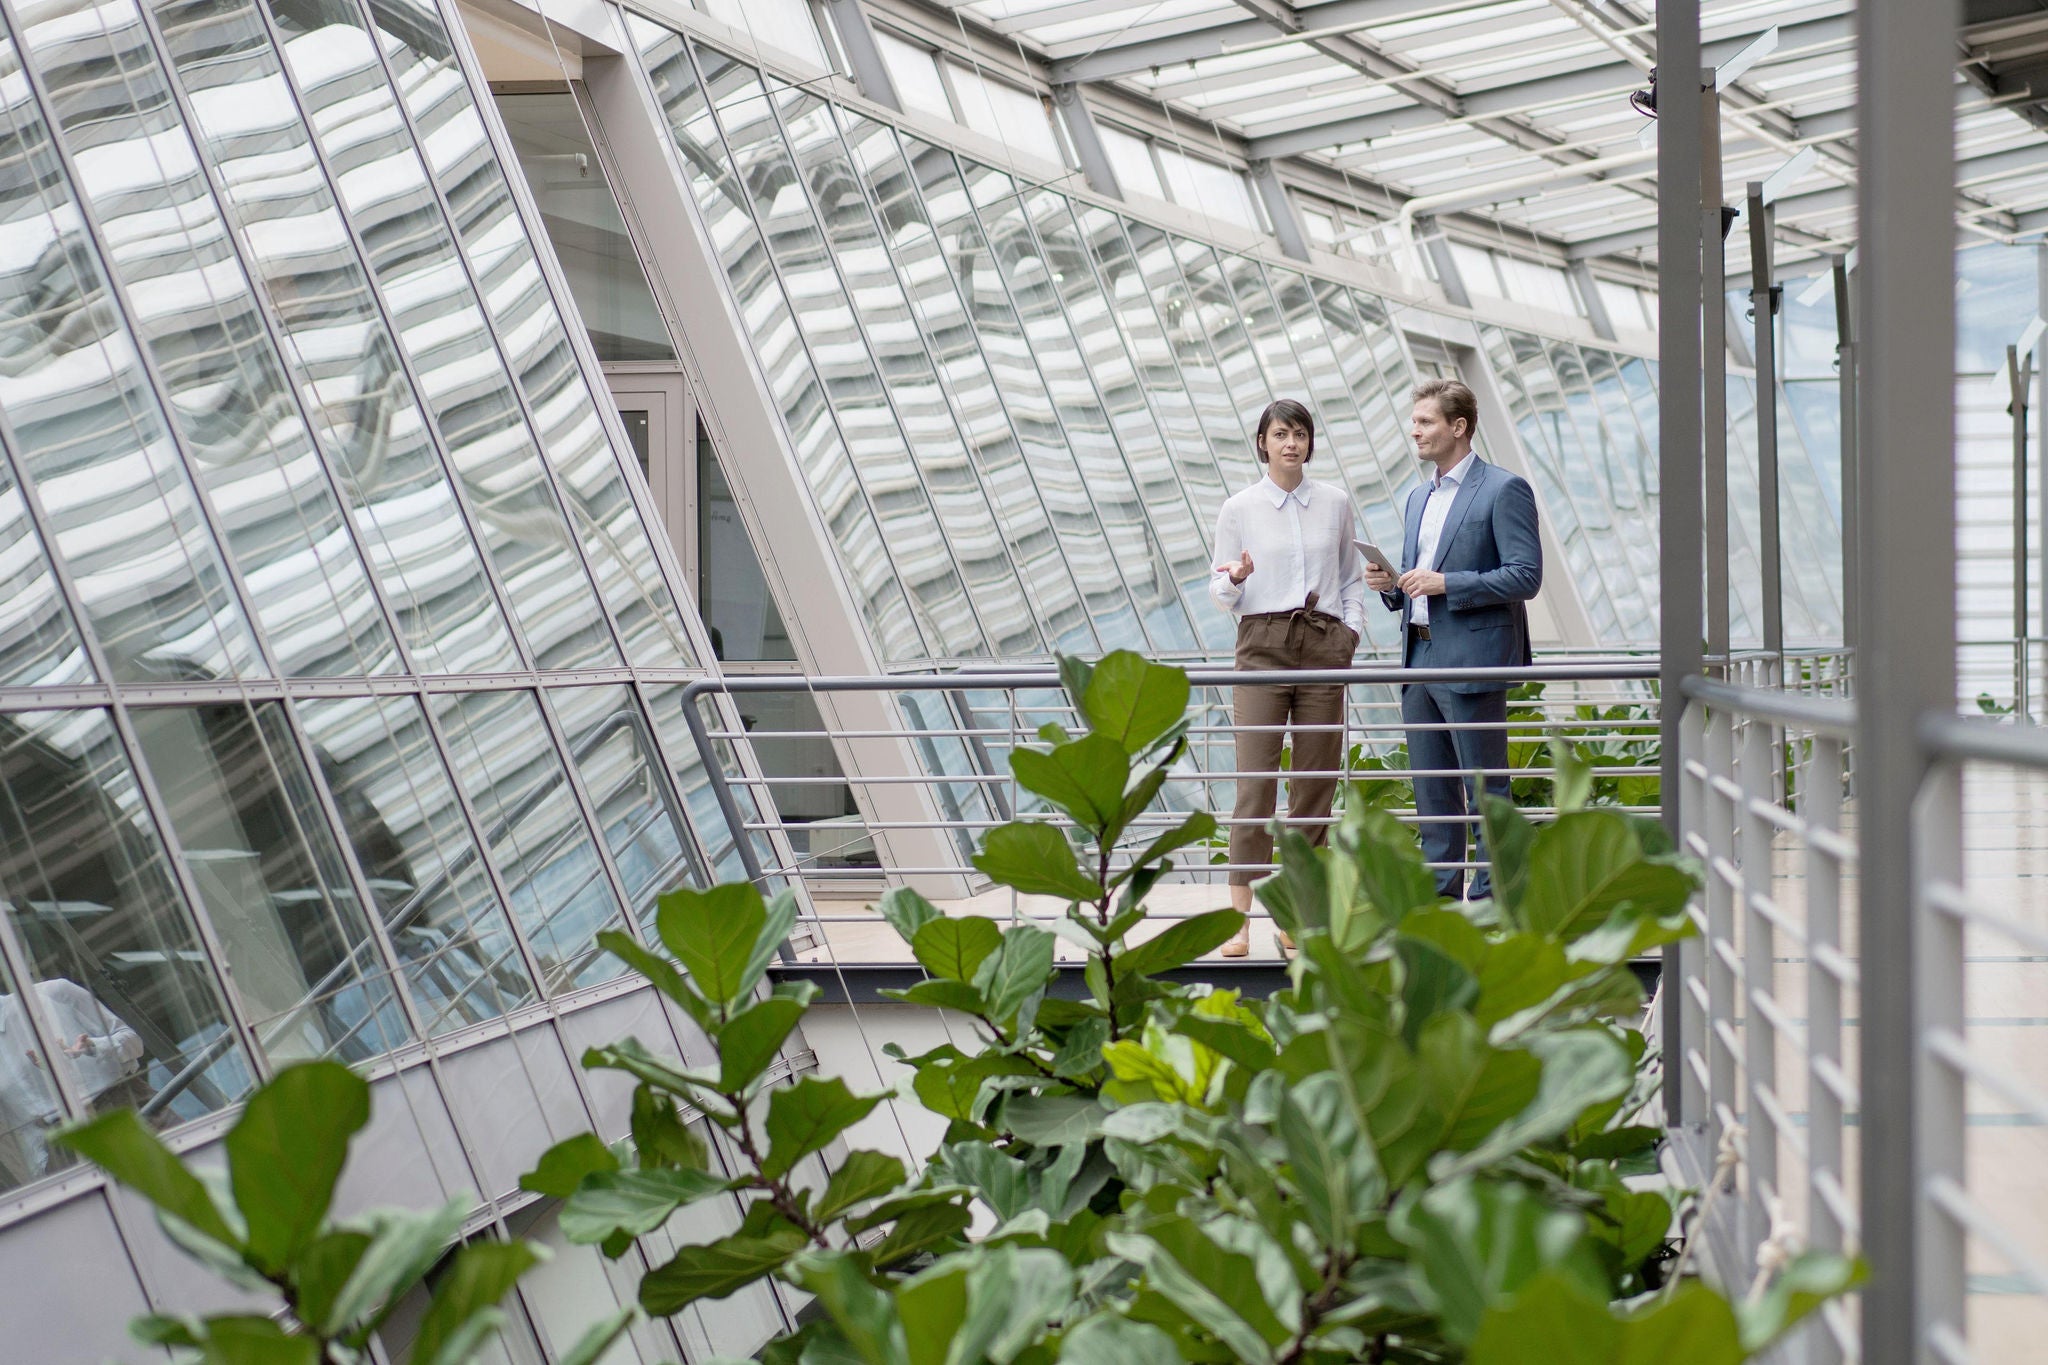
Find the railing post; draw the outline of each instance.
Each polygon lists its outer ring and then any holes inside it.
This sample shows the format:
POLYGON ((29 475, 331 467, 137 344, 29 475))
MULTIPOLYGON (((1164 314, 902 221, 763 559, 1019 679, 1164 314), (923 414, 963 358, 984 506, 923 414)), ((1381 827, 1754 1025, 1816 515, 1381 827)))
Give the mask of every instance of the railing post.
POLYGON ((1776 1033, 1759 1000, 1774 996, 1775 939, 1771 923, 1761 906, 1771 900, 1773 825, 1758 810, 1759 804, 1783 805, 1783 793, 1777 727, 1753 717, 1745 730, 1741 766, 1742 807, 1738 814, 1740 869, 1740 913, 1737 917, 1741 938, 1743 1043, 1743 1117, 1746 1129, 1747 1179, 1743 1248, 1751 1258, 1770 1231, 1769 1199, 1779 1192, 1777 1129, 1762 1095, 1777 1093, 1776 1033))
POLYGON ((1926 1102, 1915 961, 1924 939, 1919 899, 1926 872, 1914 837, 1913 801, 1927 774, 1927 756, 1916 727, 1922 714, 1952 713, 1956 704, 1954 466, 1954 68, 1959 7, 1955 0, 1866 0, 1858 8, 1859 326, 1882 343, 1866 348, 1859 386, 1860 502, 1857 769, 1861 956, 1860 1219, 1871 1278, 1862 1296, 1861 1339, 1866 1365, 1917 1365, 1930 1360, 1924 1291, 1939 1251, 1922 1235, 1928 1220, 1924 1176, 1936 1119, 1926 1102))
MULTIPOLYGON (((1705 914, 1702 906, 1689 910, 1701 934, 1676 945, 1676 970, 1662 985, 1667 1001, 1675 1000, 1678 1023, 1667 1043, 1667 1059, 1664 1087, 1670 1127, 1680 1127, 1677 1112, 1687 1116, 1690 1126, 1704 1133, 1702 1118, 1710 1112, 1706 1087, 1688 1059, 1689 1050, 1698 1045, 1704 1058, 1711 1025, 1698 993, 1703 989, 1705 914)), ((1693 770, 1706 764, 1708 710, 1697 703, 1687 707, 1682 723, 1680 804, 1682 821, 1678 844, 1682 851, 1699 856, 1705 848, 1708 781, 1693 770)))
MULTIPOLYGON (((1680 723, 1686 709, 1681 682, 1700 671, 1702 658, 1702 426, 1701 347, 1702 81, 1698 0, 1662 0, 1656 18, 1662 105, 1658 145, 1660 401, 1659 405, 1661 794, 1666 824, 1676 838, 1680 828, 1674 799, 1680 788, 1680 723)), ((1683 1055, 1671 1050, 1677 1041, 1680 1003, 1677 990, 1663 991, 1666 1075, 1678 1073, 1683 1055)), ((1675 1125, 1687 1118, 1680 1094, 1667 1090, 1668 1120, 1675 1125)), ((1678 958, 1668 947, 1664 959, 1667 973, 1678 958)))
MULTIPOLYGON (((1924 1040, 1936 1033, 1966 1038, 1964 1004, 1966 923, 1963 917, 1944 914, 1930 902, 1934 886, 1962 888, 1962 766, 1950 760, 1936 765, 1922 783, 1912 814, 1915 873, 1913 905, 1918 935, 1914 965, 1917 1040, 1923 1057, 1917 1115, 1920 1172, 1916 1203, 1926 1206, 1930 1183, 1945 1180, 1966 1189, 1965 1158, 1967 1079, 1963 1070, 1928 1057, 1924 1040)), ((1923 1360, 1938 1359, 1930 1344, 1936 1336, 1958 1340, 1966 1332, 1968 1231, 1957 1218, 1930 1208, 1920 1228, 1921 1247, 1915 1277, 1915 1294, 1920 1306, 1923 1360)))
MULTIPOLYGON (((1836 1213, 1835 1200, 1842 1194, 1844 1105, 1837 1088, 1847 1079, 1842 1069, 1842 1009, 1840 896, 1843 868, 1837 852, 1823 845, 1841 829, 1843 752, 1840 740, 1818 734, 1806 761, 1798 767, 1798 810, 1808 825, 1804 865, 1807 947, 1807 1123, 1808 1241, 1816 1249, 1839 1252, 1845 1248, 1847 1230, 1836 1213)), ((1831 1332, 1813 1331, 1808 1365, 1838 1365, 1842 1355, 1831 1332)))

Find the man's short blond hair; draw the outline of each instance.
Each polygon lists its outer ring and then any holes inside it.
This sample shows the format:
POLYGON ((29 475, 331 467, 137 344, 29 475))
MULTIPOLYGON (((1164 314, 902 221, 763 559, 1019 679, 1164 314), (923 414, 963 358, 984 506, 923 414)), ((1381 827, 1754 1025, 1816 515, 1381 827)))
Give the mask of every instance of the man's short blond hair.
POLYGON ((1465 435, 1467 439, 1475 438, 1478 419, 1478 406, 1476 396, 1468 386, 1456 379, 1438 377, 1425 380, 1414 387, 1411 402, 1434 400, 1447 424, 1463 418, 1467 424, 1465 435))

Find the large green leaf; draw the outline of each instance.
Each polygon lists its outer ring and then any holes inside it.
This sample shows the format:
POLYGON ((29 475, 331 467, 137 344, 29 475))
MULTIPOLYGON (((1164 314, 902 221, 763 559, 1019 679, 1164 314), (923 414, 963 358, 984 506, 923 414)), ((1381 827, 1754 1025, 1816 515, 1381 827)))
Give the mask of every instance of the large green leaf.
POLYGON ((1434 875, 1426 866, 1413 833, 1386 810, 1367 809, 1347 818, 1346 824, 1355 829, 1356 848, 1353 860, 1359 889, 1387 923, 1398 924, 1409 912, 1435 906, 1439 900, 1434 875))
POLYGON ((918 931, 924 924, 940 917, 942 913, 917 891, 908 887, 896 887, 885 893, 877 905, 878 911, 895 930, 906 946, 913 942, 918 931))
POLYGON ((1511 801, 1491 794, 1481 794, 1480 803, 1486 850, 1490 861, 1493 899, 1505 909, 1508 923, 1520 923, 1520 905, 1528 877, 1529 859, 1536 835, 1536 829, 1511 801))
POLYGON ((324 1314, 309 1308, 311 1248, 300 1264, 300 1313, 309 1324, 333 1329, 373 1326, 382 1320, 412 1286, 421 1280, 459 1237, 472 1201, 459 1197, 432 1211, 377 1210, 362 1220, 367 1238, 362 1254, 354 1260, 344 1281, 336 1285, 324 1314))
POLYGON ((319 1233, 344 1164, 350 1139, 369 1121, 368 1085, 341 1063, 316 1061, 287 1066, 249 1097, 241 1116, 224 1140, 234 1198, 247 1226, 247 1255, 255 1266, 274 1272, 284 1268, 319 1233))
POLYGON ((1530 1280, 1511 1304, 1488 1310, 1472 1343, 1467 1365, 1623 1365, 1737 1365, 1747 1356, 1739 1342, 1735 1316, 1724 1299, 1700 1282, 1688 1283, 1635 1316, 1621 1316, 1603 1302, 1590 1298, 1566 1275, 1549 1271, 1530 1280))
POLYGON ((1085 1142, 1097 1135, 1107 1111, 1094 1097, 1078 1094, 1040 1094, 1013 1090, 1005 1099, 999 1116, 1002 1126, 1020 1139, 1039 1147, 1058 1147, 1085 1142))
POLYGON ((280 1324, 272 1319, 254 1316, 226 1315, 206 1319, 203 1324, 205 1333, 201 1359, 204 1365, 316 1365, 320 1358, 320 1345, 316 1338, 291 1334, 280 1324))
POLYGON ((765 1129, 771 1145, 762 1167, 762 1175, 774 1180, 788 1173, 805 1156, 824 1148, 830 1141, 873 1110, 885 1095, 855 1096, 841 1079, 809 1075, 771 1093, 765 1129))
POLYGON ((1118 976, 1153 975, 1182 966, 1225 944, 1245 922, 1245 916, 1235 910, 1223 909, 1203 913, 1176 921, 1157 935, 1128 949, 1115 960, 1118 976))
POLYGON ((1360 1219, 1374 1211, 1384 1191, 1374 1154, 1360 1131, 1338 1075, 1326 1072, 1292 1088, 1283 1095, 1277 1129, 1286 1149, 1288 1164, 1307 1220, 1325 1247, 1335 1252, 1350 1253, 1360 1219))
POLYGON ((150 1201, 164 1217, 175 1219, 193 1232, 232 1252, 239 1251, 243 1240, 232 1231, 205 1185, 145 1126, 132 1109, 118 1109, 58 1131, 53 1141, 81 1154, 121 1183, 150 1201))
POLYGON ((413 1365, 460 1365, 468 1358, 461 1349, 466 1341, 473 1350, 476 1341, 475 1320, 491 1311, 525 1271, 540 1261, 540 1253, 524 1242, 473 1241, 459 1250, 441 1281, 423 1317, 410 1359, 413 1365))
POLYGON ((1171 1337, 1157 1327, 1105 1312, 1088 1318, 1066 1331, 1061 1340, 1059 1365, 1181 1365, 1182 1358, 1171 1337))
POLYGON ((836 1251, 809 1253, 793 1268, 802 1288, 814 1296, 863 1365, 903 1365, 908 1352, 904 1323, 890 1294, 873 1283, 855 1256, 836 1251))
POLYGON ((920 1063, 913 1079, 913 1091, 925 1107, 941 1117, 974 1122, 978 1117, 984 1084, 993 1077, 1034 1075, 1036 1070, 1021 1057, 984 1053, 974 1057, 920 1063))
POLYGON ((794 890, 786 886, 765 905, 764 919, 736 989, 735 998, 742 998, 752 993, 765 976, 768 968, 777 958, 798 918, 799 908, 794 890))
POLYGON ((716 1027, 717 1017, 711 1005, 674 964, 621 931, 604 929, 595 936, 597 944, 654 984, 663 994, 683 1008, 698 1026, 708 1032, 716 1027))
POLYGON ((988 1017, 1000 1025, 1007 1025, 1029 998, 1045 988, 1054 971, 1055 935, 1028 923, 1017 924, 1002 933, 999 948, 979 963, 972 984, 987 1002, 988 1017))
POLYGON ((1539 1089, 1541 1066, 1537 1058, 1523 1051, 1496 1049, 1487 1044, 1471 1016, 1453 1013, 1436 1016, 1421 1031, 1411 1074, 1392 1076, 1386 1098, 1369 1112, 1369 1121, 1389 1183, 1403 1185, 1438 1151, 1463 1151, 1487 1141, 1527 1107, 1539 1089))
POLYGON ((1859 1287, 1867 1278, 1867 1267, 1861 1260, 1819 1250, 1809 1250, 1801 1253, 1774 1277, 1762 1296, 1745 1301, 1738 1309, 1741 1341, 1745 1350, 1758 1353, 1827 1300, 1859 1287))
POLYGON ((952 1010, 969 1014, 981 1014, 987 1011, 987 1001, 966 981, 927 979, 901 990, 883 988, 878 993, 887 998, 909 1004, 952 1010))
POLYGON ((1402 968, 1402 997, 1404 1016, 1404 1040, 1412 1047, 1417 1045, 1423 1027, 1439 1014, 1468 1009, 1479 995, 1479 981, 1462 963, 1430 942, 1403 936, 1395 942, 1396 953, 1402 968))
POLYGON ((555 1365, 594 1365, 627 1332, 637 1315, 635 1308, 629 1305, 601 1318, 590 1326, 558 1360, 555 1365))
POLYGON ((948 1355, 958 1365, 983 1359, 991 1365, 1008 1365, 1042 1335, 1047 1325, 1062 1315, 1073 1302, 1074 1273, 1063 1257, 1051 1249, 1004 1246, 975 1257, 968 1272, 967 1310, 957 1339, 948 1355))
POLYGON ((339 1336, 344 1321, 334 1313, 336 1299, 372 1243, 369 1233, 353 1229, 342 1229, 321 1234, 300 1251, 290 1272, 295 1289, 295 1309, 300 1320, 318 1331, 339 1336))
POLYGON ((1459 1343, 1471 1343, 1487 1310, 1508 1303, 1532 1278, 1546 1271, 1559 1273, 1597 1299, 1608 1291, 1605 1279, 1585 1240, 1585 1223, 1577 1214, 1548 1206, 1536 1192, 1521 1184, 1463 1179, 1434 1187, 1408 1211, 1404 1239, 1416 1248, 1415 1262, 1427 1300, 1437 1306, 1446 1336, 1459 1343))
POLYGON ((596 1172, 617 1170, 620 1164, 617 1155, 595 1133, 585 1132, 559 1142, 543 1152, 534 1169, 522 1175, 519 1182, 520 1188, 560 1199, 573 1194, 585 1176, 596 1172))
POLYGON ((688 1170, 709 1170, 712 1164, 709 1151, 699 1125, 684 1120, 674 1097, 664 1089, 644 1081, 635 1087, 630 1113, 630 1131, 639 1166, 643 1168, 674 1168, 688 1170))
POLYGON ((821 1222, 828 1221, 868 1200, 879 1198, 903 1185, 907 1171, 899 1158, 876 1151, 851 1151, 833 1173, 815 1203, 812 1215, 821 1222))
POLYGON ((875 1265, 888 1266, 912 1256, 962 1239, 972 1220, 972 1211, 964 1205, 933 1202, 905 1210, 894 1221, 884 1239, 872 1249, 870 1254, 875 1265))
POLYGON ((1001 945, 1002 932, 993 921, 981 916, 939 917, 921 925, 912 941, 912 953, 921 966, 934 977, 947 981, 971 982, 982 962, 1001 945))
POLYGON ((1130 651, 1116 651, 1096 662, 1079 699, 1080 708, 1092 731, 1116 740, 1129 755, 1141 754, 1158 742, 1186 716, 1190 690, 1186 674, 1179 669, 1153 663, 1130 651))
POLYGON ((639 1305, 652 1316, 669 1316, 700 1299, 724 1297, 776 1271, 807 1245, 803 1232, 786 1225, 758 1236, 737 1235, 707 1244, 680 1247, 672 1259, 644 1275, 639 1288, 639 1305))
POLYGON ((737 882, 718 885, 703 891, 681 886, 659 896, 655 926, 663 943, 678 960, 693 983, 710 1001, 728 1006, 752 990, 748 978, 757 943, 768 925, 768 915, 759 891, 751 883, 737 882))
POLYGON ((1654 914, 1666 914, 1683 905, 1692 892, 1692 878, 1671 864, 1646 861, 1638 836, 1628 820, 1614 811, 1590 810, 1567 814, 1537 833, 1528 860, 1528 883, 1517 912, 1521 921, 1531 932, 1567 941, 1600 926, 1617 906, 1633 900, 1654 914))
POLYGON ((1014 821, 991 830, 973 860, 975 867, 998 883, 1026 894, 1043 894, 1071 901, 1099 901, 1106 893, 1102 886, 1081 871, 1073 848, 1059 828, 1046 823, 1014 821))
POLYGON ((1553 1140, 1569 1132, 1588 1109, 1627 1093, 1633 1080, 1633 1068, 1627 1051, 1604 1030, 1585 1029, 1534 1037, 1524 1047, 1542 1063, 1541 1077, 1534 1096, 1521 1111, 1496 1129, 1443 1174, 1448 1176, 1494 1163, 1534 1143, 1553 1140))
MULTIPOLYGON (((1214 1336, 1242 1362, 1272 1362, 1293 1331, 1264 1296, 1256 1262, 1251 1255, 1222 1247, 1187 1217, 1175 1215, 1154 1221, 1138 1233, 1111 1233, 1108 1240, 1112 1251, 1143 1266, 1146 1283, 1214 1336)), ((1298 1313, 1297 1301, 1286 1306, 1298 1313)))
MULTIPOLYGON (((720 1059, 719 1089, 728 1094, 739 1094, 757 1081, 777 1057, 782 1046, 807 1009, 808 999, 773 996, 759 1000, 733 1015, 716 1036, 720 1059)), ((804 983, 814 994, 817 989, 814 983, 804 983)))
POLYGON ((1015 749, 1010 756, 1011 770, 1020 784, 1069 815, 1079 825, 1099 838, 1118 825, 1130 772, 1130 757, 1116 739, 1097 733, 1053 747, 1049 752, 1026 748, 1015 749))
POLYGON ((563 1204, 557 1217, 561 1231, 570 1242, 597 1245, 618 1236, 637 1237, 659 1227, 679 1208, 727 1190, 730 1183, 722 1176, 699 1170, 662 1168, 593 1173, 563 1204))

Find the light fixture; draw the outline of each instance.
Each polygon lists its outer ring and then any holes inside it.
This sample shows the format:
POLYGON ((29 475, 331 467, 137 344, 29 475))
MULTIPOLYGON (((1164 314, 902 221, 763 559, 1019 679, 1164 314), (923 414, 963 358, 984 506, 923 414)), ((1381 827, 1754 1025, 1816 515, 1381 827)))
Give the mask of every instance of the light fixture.
POLYGON ((1657 69, 1653 67, 1649 72, 1649 84, 1647 89, 1633 91, 1628 98, 1629 105, 1637 112, 1647 118, 1654 119, 1658 117, 1657 102, 1657 69))

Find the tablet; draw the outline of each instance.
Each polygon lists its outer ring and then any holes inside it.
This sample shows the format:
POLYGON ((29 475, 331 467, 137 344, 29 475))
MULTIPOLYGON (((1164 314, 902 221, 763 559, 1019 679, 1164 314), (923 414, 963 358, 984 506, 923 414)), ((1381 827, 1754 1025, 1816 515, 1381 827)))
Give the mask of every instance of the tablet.
POLYGON ((1385 572, 1399 577, 1399 571, 1395 566, 1377 546, 1363 540, 1354 540, 1354 545, 1367 560, 1385 572))

